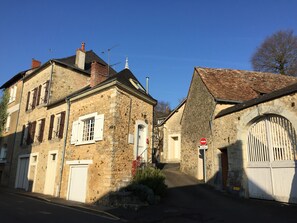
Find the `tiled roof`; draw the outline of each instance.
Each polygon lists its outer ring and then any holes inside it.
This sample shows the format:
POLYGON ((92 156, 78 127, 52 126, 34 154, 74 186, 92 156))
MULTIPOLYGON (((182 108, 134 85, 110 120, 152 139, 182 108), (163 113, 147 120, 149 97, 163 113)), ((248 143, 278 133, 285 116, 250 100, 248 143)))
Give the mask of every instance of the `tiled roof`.
POLYGON ((297 92, 297 83, 294 84, 281 89, 259 97, 236 105, 232 106, 221 111, 217 114, 215 118, 217 118, 233 113, 258 104, 269 101, 288 95, 293 94, 297 92))
POLYGON ((195 69, 202 79, 209 91, 215 99, 219 100, 234 101, 240 102, 250 100, 259 96, 265 94, 275 91, 290 85, 297 83, 297 78, 294 77, 277 74, 249 71, 226 69, 222 69, 206 68, 196 67, 195 69))

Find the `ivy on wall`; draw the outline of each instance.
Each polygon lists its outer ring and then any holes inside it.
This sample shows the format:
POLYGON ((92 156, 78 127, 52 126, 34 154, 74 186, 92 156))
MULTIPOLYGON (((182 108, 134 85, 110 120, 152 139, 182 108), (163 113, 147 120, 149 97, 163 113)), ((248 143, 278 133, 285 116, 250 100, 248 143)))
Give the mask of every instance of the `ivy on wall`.
POLYGON ((7 90, 5 91, 4 91, 0 100, 0 136, 2 136, 2 133, 4 129, 6 122, 8 114, 7 113, 7 108, 9 99, 9 95, 7 90))

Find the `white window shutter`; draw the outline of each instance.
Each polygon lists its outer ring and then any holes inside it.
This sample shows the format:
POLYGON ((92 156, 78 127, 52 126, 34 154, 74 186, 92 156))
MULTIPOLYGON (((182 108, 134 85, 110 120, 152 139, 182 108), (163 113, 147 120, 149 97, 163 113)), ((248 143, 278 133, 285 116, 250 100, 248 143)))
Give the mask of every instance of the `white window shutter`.
POLYGON ((103 140, 103 134, 104 118, 104 114, 100 114, 102 115, 96 115, 95 118, 94 135, 94 139, 95 141, 102 140, 103 140))
POLYGON ((72 129, 71 140, 71 144, 76 144, 78 140, 78 135, 79 125, 79 121, 74 121, 72 125, 72 129))

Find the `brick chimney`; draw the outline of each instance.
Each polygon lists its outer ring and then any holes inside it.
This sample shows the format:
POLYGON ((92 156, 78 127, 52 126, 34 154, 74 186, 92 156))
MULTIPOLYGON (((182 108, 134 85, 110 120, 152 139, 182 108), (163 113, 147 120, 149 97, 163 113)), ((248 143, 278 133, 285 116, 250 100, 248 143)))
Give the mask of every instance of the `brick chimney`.
POLYGON ((107 66, 96 61, 93 61, 91 65, 91 71, 90 86, 93 87, 97 85, 102 82, 108 78, 108 71, 107 66))
POLYGON ((85 68, 85 59, 86 55, 85 50, 85 45, 84 41, 81 45, 81 48, 77 49, 76 52, 75 66, 76 66, 81 69, 84 70, 85 68))
POLYGON ((37 60, 36 61, 33 57, 32 59, 31 69, 32 67, 32 69, 37 68, 41 66, 41 62, 37 60))

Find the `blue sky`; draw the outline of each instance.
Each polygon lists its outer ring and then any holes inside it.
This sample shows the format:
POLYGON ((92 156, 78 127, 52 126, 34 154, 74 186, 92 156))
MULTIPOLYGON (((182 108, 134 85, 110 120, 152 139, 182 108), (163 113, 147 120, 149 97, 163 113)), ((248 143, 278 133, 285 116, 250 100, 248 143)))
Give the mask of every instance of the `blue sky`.
POLYGON ((60 58, 73 55, 82 42, 86 42, 86 49, 94 51, 107 62, 107 54, 100 53, 110 48, 110 64, 118 64, 113 68, 118 71, 123 70, 125 63, 125 57, 128 56, 130 69, 144 86, 146 76, 150 76, 150 94, 158 100, 169 102, 173 109, 182 98, 186 97, 195 66, 206 67, 251 70, 250 58, 257 48, 266 37, 279 30, 292 29, 297 36, 297 1, 293 0, 193 0, 152 0, 148 1, 132 0, 68 0, 51 1, 39 0, 2 0, 0 4, 0 42, 1 46, 0 59, 0 81, 1 85, 20 71, 30 68, 32 57, 44 63, 52 58, 60 58))

